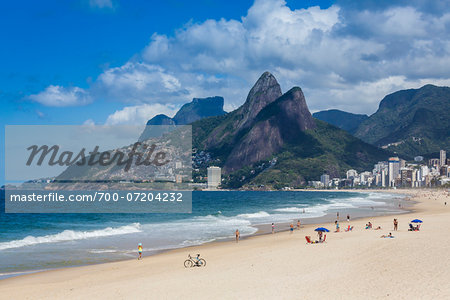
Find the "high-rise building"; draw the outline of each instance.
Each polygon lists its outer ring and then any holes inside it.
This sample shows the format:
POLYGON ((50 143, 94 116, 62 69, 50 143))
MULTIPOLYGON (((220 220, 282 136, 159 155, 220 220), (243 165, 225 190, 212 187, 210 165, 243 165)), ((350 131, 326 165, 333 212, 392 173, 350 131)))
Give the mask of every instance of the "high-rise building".
POLYGON ((387 172, 385 169, 381 171, 381 185, 382 187, 386 187, 386 176, 387 172))
POLYGON ((395 186, 395 181, 398 177, 400 173, 400 159, 397 157, 390 157, 388 161, 388 166, 389 166, 388 170, 389 182, 389 186, 391 187, 395 186))
POLYGON ((207 168, 207 183, 208 189, 214 189, 218 187, 220 185, 221 181, 221 169, 220 167, 212 166, 207 168))
POLYGON ((321 174, 320 180, 322 184, 326 187, 328 187, 330 180, 330 176, 327 174, 323 174, 322 176, 321 174))
POLYGON ((446 151, 444 150, 440 150, 440 166, 442 166, 446 164, 446 151))

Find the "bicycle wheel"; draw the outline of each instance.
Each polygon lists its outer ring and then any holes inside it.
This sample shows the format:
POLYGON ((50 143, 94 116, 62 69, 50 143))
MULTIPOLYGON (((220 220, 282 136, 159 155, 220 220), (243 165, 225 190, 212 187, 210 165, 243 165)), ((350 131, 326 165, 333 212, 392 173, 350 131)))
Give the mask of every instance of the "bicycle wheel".
POLYGON ((205 267, 206 265, 206 260, 202 259, 200 259, 198 265, 201 267, 205 267))
POLYGON ((189 260, 185 260, 184 264, 185 268, 191 268, 193 266, 193 262, 192 261, 188 259, 189 260))

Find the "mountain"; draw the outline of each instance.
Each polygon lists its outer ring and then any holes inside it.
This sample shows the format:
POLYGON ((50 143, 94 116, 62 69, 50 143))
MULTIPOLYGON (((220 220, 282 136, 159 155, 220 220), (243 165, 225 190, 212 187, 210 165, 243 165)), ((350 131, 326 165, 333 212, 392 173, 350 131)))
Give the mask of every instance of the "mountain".
POLYGON ((193 146, 198 151, 194 159, 195 167, 201 176, 208 165, 217 165, 223 167, 224 178, 223 186, 230 188, 253 188, 262 186, 276 188, 287 186, 300 187, 310 180, 318 180, 325 171, 332 177, 344 176, 346 170, 353 168, 361 171, 371 169, 378 160, 385 160, 389 153, 366 143, 354 137, 345 131, 319 120, 313 118, 308 108, 302 90, 298 87, 294 87, 284 94, 274 76, 267 71, 258 80, 250 91, 244 104, 238 109, 223 116, 206 118, 193 123, 193 146))
MULTIPOLYGON (((208 118, 201 122, 193 123, 193 144, 195 140, 202 145, 201 148, 209 149, 210 151, 214 152, 217 157, 227 156, 232 153, 231 158, 242 155, 232 150, 240 143, 245 143, 244 138, 249 138, 245 135, 251 130, 257 116, 262 109, 274 101, 282 95, 280 86, 273 75, 266 71, 257 81, 250 91, 244 104, 236 110, 224 116, 213 118, 208 118), (212 129, 212 132, 204 131, 206 129, 212 129)), ((261 156, 265 156, 266 147, 254 147, 255 152, 252 158, 246 156, 245 161, 240 161, 244 165, 252 162, 256 159, 260 159, 261 156)), ((233 158, 224 168, 234 170, 236 163, 240 162, 233 158)))
POLYGON ((195 98, 189 103, 183 105, 173 118, 174 122, 178 125, 182 125, 189 124, 200 119, 207 117, 214 116, 218 116, 222 115, 226 113, 223 109, 224 101, 223 97, 215 96, 216 97, 199 98, 195 98))
POLYGON ((431 85, 426 85, 418 89, 413 89, 403 90, 387 95, 380 103, 378 110, 366 120, 362 122, 356 131, 355 136, 360 138, 367 142, 396 152, 402 155, 411 157, 416 155, 429 153, 450 148, 450 88, 431 85))
POLYGON ((171 118, 166 115, 162 114, 158 114, 160 115, 157 115, 148 121, 146 125, 176 125, 175 121, 171 118))
POLYGON ((360 124, 368 118, 368 116, 364 114, 355 114, 335 109, 329 109, 331 110, 320 111, 313 114, 314 118, 324 121, 348 132, 354 134, 358 128, 360 124))
POLYGON ((157 115, 148 121, 146 125, 184 125, 189 124, 200 119, 213 116, 219 116, 227 113, 223 110, 224 102, 223 97, 215 96, 216 97, 199 98, 195 98, 189 103, 184 104, 178 111, 172 119, 166 115, 162 114, 157 115))
POLYGON ((214 116, 219 116, 227 113, 223 110, 224 101, 223 97, 215 96, 216 97, 199 98, 195 98, 189 103, 183 105, 173 118, 168 117, 167 115, 161 114, 157 115, 148 121, 146 125, 167 125, 163 127, 157 127, 147 126, 144 130, 139 138, 139 142, 154 136, 157 136, 164 132, 170 131, 177 125, 186 125, 203 118, 214 116))

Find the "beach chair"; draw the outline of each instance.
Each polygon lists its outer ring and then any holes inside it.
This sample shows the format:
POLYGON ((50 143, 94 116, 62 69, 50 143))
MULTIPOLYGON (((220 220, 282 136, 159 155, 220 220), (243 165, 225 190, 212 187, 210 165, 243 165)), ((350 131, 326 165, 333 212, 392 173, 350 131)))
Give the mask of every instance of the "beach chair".
POLYGON ((307 244, 312 244, 311 237, 309 236, 305 236, 305 238, 307 242, 307 244))

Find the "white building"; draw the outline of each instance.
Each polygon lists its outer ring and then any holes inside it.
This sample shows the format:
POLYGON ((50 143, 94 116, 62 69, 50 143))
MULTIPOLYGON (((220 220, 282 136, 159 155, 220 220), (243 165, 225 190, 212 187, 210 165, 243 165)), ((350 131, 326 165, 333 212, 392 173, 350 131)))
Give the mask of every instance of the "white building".
POLYGON ((212 166, 207 168, 207 175, 208 189, 215 189, 220 185, 221 181, 221 169, 220 167, 212 166))
POLYGON ((440 166, 446 165, 446 151, 444 150, 440 150, 440 166))
POLYGON ((395 181, 398 177, 400 173, 400 159, 397 157, 390 157, 388 161, 389 168, 388 170, 389 182, 389 186, 391 187, 395 186, 395 181))
POLYGON ((358 177, 358 174, 356 170, 352 169, 351 169, 347 171, 346 174, 347 179, 353 179, 358 177))

